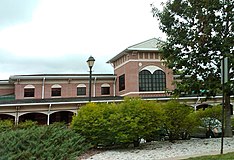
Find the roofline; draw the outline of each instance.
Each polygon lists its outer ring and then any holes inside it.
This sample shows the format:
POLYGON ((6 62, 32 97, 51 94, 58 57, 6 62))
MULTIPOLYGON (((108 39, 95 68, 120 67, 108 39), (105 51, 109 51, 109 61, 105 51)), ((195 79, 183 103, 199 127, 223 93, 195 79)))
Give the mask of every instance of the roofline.
POLYGON ((6 84, 6 85, 11 83, 8 81, 10 80, 0 80, 0 84, 6 84))
POLYGON ((127 48, 131 48, 142 43, 144 43, 151 40, 156 39, 158 41, 164 42, 163 41, 157 38, 152 38, 147 40, 146 40, 133 45, 132 45, 127 48))
MULTIPOLYGON (((59 104, 82 104, 89 103, 89 101, 87 100, 85 101, 79 101, 63 102, 46 102, 42 103, 44 102, 38 103, 21 103, 5 104, 0 104, 0 107, 4 107, 7 106, 5 107, 16 106, 29 106, 34 105, 32 106, 44 105, 48 105, 52 104, 50 105, 59 104)), ((119 102, 124 100, 92 100, 92 102, 98 103, 109 102, 119 102)))
POLYGON ((157 38, 152 38, 147 40, 146 40, 142 42, 132 45, 128 47, 124 50, 111 59, 106 62, 107 63, 111 63, 115 61, 117 59, 123 56, 124 55, 126 55, 126 52, 131 51, 160 51, 159 49, 155 49, 143 48, 135 48, 133 47, 142 43, 144 43, 151 40, 156 39, 159 41, 163 42, 163 41, 157 38))
MULTIPOLYGON (((10 76, 10 80, 25 79, 62 79, 60 80, 65 79, 89 79, 89 74, 85 74, 87 75, 58 75, 54 76, 50 75, 42 75, 38 76, 32 75, 18 75, 10 76)), ((91 76, 93 77, 91 78, 96 79, 115 79, 116 77, 116 75, 115 74, 101 75, 96 74, 91 76)))
POLYGON ((155 49, 143 48, 127 48, 128 51, 159 51, 159 49, 155 49))
MULTIPOLYGON (((11 107, 18 106, 26 106, 35 105, 33 106, 41 105, 58 104, 82 104, 89 103, 89 101, 88 100, 80 101, 75 100, 73 101, 68 101, 54 102, 50 102, 28 103, 10 103, 0 104, 0 107, 11 107)), ((171 100, 174 98, 170 97, 142 97, 143 100, 148 100, 165 101, 171 100)), ((92 100, 92 102, 100 103, 119 102, 124 101, 124 100, 123 96, 121 99, 109 99, 105 100, 105 99, 96 100, 92 100)), ((183 100, 194 100, 207 98, 204 96, 200 96, 202 97, 193 96, 195 97, 180 97, 176 99, 183 100)), ((222 96, 214 96, 216 97, 211 97, 211 99, 220 98, 222 98, 222 96)), ((230 96, 233 98, 234 96, 230 96)))

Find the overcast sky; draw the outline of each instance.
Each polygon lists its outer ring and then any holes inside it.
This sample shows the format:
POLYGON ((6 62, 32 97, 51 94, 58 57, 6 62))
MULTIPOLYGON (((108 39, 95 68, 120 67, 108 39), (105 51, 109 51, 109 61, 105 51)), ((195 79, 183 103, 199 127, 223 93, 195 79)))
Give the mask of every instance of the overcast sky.
POLYGON ((128 47, 135 44, 155 37, 164 39, 165 37, 159 29, 157 20, 152 16, 150 4, 152 3, 156 6, 160 7, 161 2, 166 0, 74 0, 0 0, 0 79, 8 79, 10 75, 29 74, 42 74, 65 73, 88 73, 88 69, 86 61, 91 54, 96 60, 93 69, 94 73, 113 73, 113 69, 110 64, 105 63, 110 59, 128 47))

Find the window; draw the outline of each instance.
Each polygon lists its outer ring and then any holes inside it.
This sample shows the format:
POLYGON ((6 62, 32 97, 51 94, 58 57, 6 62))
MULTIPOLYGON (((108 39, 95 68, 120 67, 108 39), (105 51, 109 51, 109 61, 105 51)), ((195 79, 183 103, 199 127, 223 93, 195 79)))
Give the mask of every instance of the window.
POLYGON ((32 85, 28 85, 24 87, 24 97, 34 97, 35 95, 34 96, 35 91, 35 87, 32 85))
POLYGON ((125 74, 124 74, 120 76, 119 77, 119 91, 125 90, 125 74))
POLYGON ((77 96, 85 96, 86 94, 86 85, 84 84, 79 84, 77 87, 77 96))
POLYGON ((110 95, 110 85, 108 84, 102 84, 101 87, 101 95, 110 95))
POLYGON ((164 72, 160 70, 156 70, 152 75, 151 72, 147 70, 142 70, 139 74, 139 91, 164 91, 166 87, 166 77, 164 72))
POLYGON ((61 96, 61 86, 57 84, 56 84, 52 86, 51 91, 51 96, 53 97, 57 96, 61 96))

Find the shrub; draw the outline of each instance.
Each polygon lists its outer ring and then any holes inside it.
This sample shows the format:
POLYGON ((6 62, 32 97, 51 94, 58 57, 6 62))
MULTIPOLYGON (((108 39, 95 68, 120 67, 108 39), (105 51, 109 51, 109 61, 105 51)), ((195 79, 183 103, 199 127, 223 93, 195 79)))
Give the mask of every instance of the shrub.
POLYGON ((204 110, 200 110, 196 111, 197 113, 197 115, 200 119, 205 118, 209 118, 207 117, 211 118, 218 119, 220 122, 222 118, 222 106, 220 105, 215 105, 217 106, 212 106, 207 108, 204 110))
POLYGON ((15 127, 18 128, 22 128, 20 129, 26 128, 24 129, 29 128, 36 126, 38 122, 36 121, 26 120, 25 122, 21 122, 15 127))
POLYGON ((164 113, 163 112, 164 120, 164 128, 166 131, 169 137, 169 140, 172 141, 179 139, 184 139, 188 138, 190 133, 192 132, 196 125, 197 127, 199 124, 197 121, 197 117, 196 117, 192 108, 184 104, 180 104, 179 102, 173 100, 168 102, 163 105, 163 109, 164 113))
POLYGON ((154 133, 159 130, 160 126, 161 118, 160 109, 152 102, 143 101, 139 99, 125 99, 125 101, 119 105, 116 114, 111 115, 110 119, 111 125, 112 123, 111 132, 115 135, 114 139, 115 138, 116 143, 125 144, 129 144, 133 142, 134 146, 138 146, 141 139, 148 139, 153 136, 154 133))
POLYGON ((20 160, 37 159, 75 159, 79 155, 91 146, 85 142, 85 138, 76 133, 72 130, 67 129, 64 125, 59 124, 53 124, 49 126, 34 126, 29 128, 23 129, 12 130, 7 132, 0 133, 0 151, 1 159, 10 159, 15 160, 22 159, 20 160))
POLYGON ((107 146, 112 144, 113 137, 111 135, 109 131, 108 133, 108 128, 110 128, 110 123, 108 119, 111 113, 111 109, 108 107, 106 103, 100 104, 90 103, 80 108, 76 117, 75 115, 71 123, 71 128, 73 129, 82 135, 86 137, 86 139, 90 141, 94 146, 101 145, 107 146))
POLYGON ((222 106, 220 105, 215 106, 209 107, 204 110, 200 110, 196 112, 198 118, 201 126, 206 127, 210 127, 207 129, 211 130, 215 126, 219 126, 221 122, 222 116, 222 106), (218 120, 220 121, 217 121, 218 120))
POLYGON ((11 120, 0 120, 0 133, 6 131, 11 130, 14 126, 13 121, 11 120))
POLYGON ((96 104, 90 103, 80 109, 77 116, 73 117, 71 127, 85 137, 90 140, 94 146, 110 146, 117 145, 124 146, 132 143, 137 147, 141 138, 146 138, 150 136, 158 130, 160 121, 160 114, 158 109, 157 111, 155 104, 137 99, 131 99, 127 98, 123 103, 117 104, 96 104))

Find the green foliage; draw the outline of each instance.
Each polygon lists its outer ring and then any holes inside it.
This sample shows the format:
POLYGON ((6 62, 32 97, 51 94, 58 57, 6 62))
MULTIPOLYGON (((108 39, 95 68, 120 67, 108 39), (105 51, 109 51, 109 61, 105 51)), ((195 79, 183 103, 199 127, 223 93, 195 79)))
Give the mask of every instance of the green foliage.
POLYGON ((1 159, 10 159, 15 160, 22 159, 20 160, 37 159, 76 159, 76 157, 88 149, 91 146, 87 143, 86 143, 84 138, 72 130, 68 129, 63 125, 59 124, 53 124, 49 126, 33 126, 28 128, 13 130, 6 132, 0 133, 0 151, 1 159))
POLYGON ((20 122, 17 126, 17 128, 19 128, 23 129, 24 127, 24 129, 33 127, 37 125, 37 121, 26 120, 25 122, 20 122))
POLYGON ((204 110, 200 110, 196 111, 196 113, 199 118, 199 119, 211 117, 210 118, 218 119, 220 122, 222 118, 222 106, 220 105, 215 105, 217 106, 212 106, 207 108, 204 110))
POLYGON ((141 138, 148 139, 153 136, 154 133, 159 130, 161 122, 162 116, 162 114, 160 114, 160 106, 155 105, 155 102, 151 102, 143 101, 139 99, 125 99, 125 101, 118 106, 118 111, 110 117, 110 122, 112 122, 112 133, 114 133, 116 142, 119 143, 131 143, 133 142, 135 146, 138 146, 141 138))
POLYGON ((232 118, 231 121, 232 126, 232 130, 234 130, 234 118, 232 118))
POLYGON ((234 159, 234 152, 230 152, 230 153, 223 154, 213 155, 209 155, 197 157, 188 158, 187 160, 229 160, 234 159))
POLYGON ((168 134, 170 142, 178 139, 186 139, 196 126, 200 125, 199 124, 197 120, 197 118, 192 108, 184 104, 181 104, 177 101, 170 101, 166 103, 165 103, 163 107, 163 111, 164 111, 163 115, 165 119, 164 120, 164 127, 168 134))
POLYGON ((73 117, 71 124, 72 129, 76 130, 80 134, 85 136, 92 144, 96 146, 99 144, 106 146, 107 145, 111 145, 112 141, 112 137, 108 131, 109 126, 110 128, 110 123, 108 119, 112 111, 109 109, 108 105, 104 103, 102 104, 101 104, 90 103, 85 106, 84 106, 78 111, 78 115, 73 117))
POLYGON ((0 133, 4 131, 7 131, 12 129, 14 125, 12 120, 0 120, 0 133))
MULTIPOLYGON (((167 40, 162 48, 163 52, 162 56, 166 61, 168 67, 174 70, 174 74, 178 69, 180 72, 180 81, 177 81, 177 87, 176 92, 179 93, 183 92, 188 94, 195 93, 199 94, 201 90, 205 90, 204 94, 208 97, 217 95, 221 91, 222 87, 220 82, 221 78, 221 59, 225 57, 229 59, 228 71, 234 71, 234 51, 233 47, 234 41, 234 15, 233 8, 234 0, 227 0, 223 1, 217 0, 168 0, 165 4, 162 12, 153 6, 152 10, 154 15, 160 20, 160 29, 167 34, 167 40)), ((225 137, 232 137, 230 114, 230 109, 225 109, 225 137)), ((233 80, 226 83, 224 89, 226 102, 228 103, 233 90, 233 80)), ((234 72, 229 72, 229 80, 234 78, 234 72)))
POLYGON ((138 147, 140 138, 145 138, 149 137, 159 129, 160 125, 161 116, 160 111, 157 107, 154 102, 149 102, 138 99, 127 98, 125 101, 119 104, 96 104, 90 103, 80 109, 77 116, 73 117, 71 127, 92 142, 93 145, 98 146, 98 145, 105 146, 120 145, 124 145, 132 143, 138 147))
MULTIPOLYGON (((160 29, 167 34, 167 40, 163 47, 163 56, 167 62, 168 67, 174 70, 174 72, 179 71, 181 80, 177 86, 178 91, 181 91, 190 93, 194 92, 198 94, 201 89, 208 91, 206 94, 211 96, 215 95, 220 91, 221 87, 220 81, 221 77, 220 70, 220 58, 223 56, 229 57, 229 64, 232 71, 234 67, 234 52, 233 48, 234 38, 234 16, 233 7, 234 1, 232 0, 223 1, 215 0, 202 1, 190 0, 167 0, 162 11, 153 6, 152 9, 153 13, 160 21, 160 29), (184 77, 189 74, 191 77, 184 77)), ((230 72, 230 78, 234 78, 234 72, 230 72)))
POLYGON ((198 120, 199 120, 200 126, 204 127, 205 128, 209 128, 207 129, 212 130, 217 127, 220 127, 222 116, 222 106, 218 105, 216 106, 209 107, 204 110, 199 110, 196 112, 198 120))

